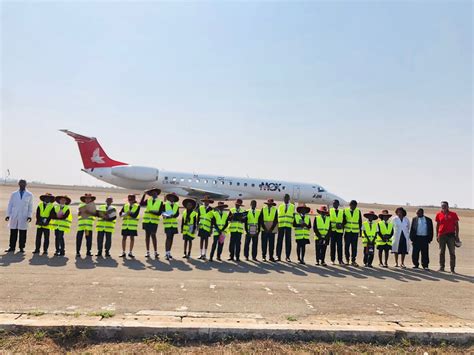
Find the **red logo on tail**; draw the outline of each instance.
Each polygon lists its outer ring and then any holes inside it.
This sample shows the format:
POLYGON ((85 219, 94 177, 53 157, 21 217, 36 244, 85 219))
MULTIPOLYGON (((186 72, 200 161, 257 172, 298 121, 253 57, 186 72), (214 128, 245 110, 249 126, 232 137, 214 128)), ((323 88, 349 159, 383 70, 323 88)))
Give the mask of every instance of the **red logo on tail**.
POLYGON ((88 169, 91 168, 110 167, 122 165, 128 165, 128 164, 110 159, 100 145, 96 138, 92 137, 83 136, 73 132, 66 130, 60 130, 75 139, 78 145, 83 162, 84 168, 88 169))

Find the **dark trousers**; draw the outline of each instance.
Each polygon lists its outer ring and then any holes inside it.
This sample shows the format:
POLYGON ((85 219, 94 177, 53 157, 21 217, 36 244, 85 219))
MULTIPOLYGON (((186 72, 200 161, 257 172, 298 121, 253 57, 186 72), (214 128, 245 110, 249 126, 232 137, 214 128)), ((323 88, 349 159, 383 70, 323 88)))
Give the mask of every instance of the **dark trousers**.
POLYGON ((450 258, 450 267, 452 271, 454 271, 456 262, 455 247, 455 241, 456 243, 455 234, 453 233, 451 234, 446 234, 439 237, 440 259, 440 267, 444 268, 445 266, 445 257, 446 247, 448 247, 450 258))
POLYGON ((62 255, 66 254, 65 253, 65 252, 64 231, 61 231, 57 229, 55 231, 55 243, 56 253, 60 253, 62 255))
POLYGON ((244 251, 244 256, 249 259, 250 244, 252 244, 252 259, 256 259, 257 255, 258 245, 258 235, 256 235, 252 236, 247 234, 245 238, 244 251))
POLYGON ((18 237, 18 233, 19 235, 19 249, 22 250, 25 248, 27 236, 27 230, 11 229, 10 230, 10 235, 9 248, 13 251, 15 250, 18 237))
MULTIPOLYGON (((373 261, 374 257, 374 252, 369 253, 369 247, 364 247, 364 260, 363 258, 364 265, 372 266, 373 261)), ((375 247, 373 247, 373 252, 375 249, 375 247)))
POLYGON ((303 239, 301 239, 296 241, 297 245, 297 256, 299 261, 304 262, 305 253, 306 249, 307 240, 303 239))
POLYGON ((282 250, 283 246, 283 240, 285 240, 285 246, 286 258, 290 258, 292 245, 291 244, 291 234, 292 228, 288 227, 279 227, 278 230, 277 249, 276 253, 278 259, 281 259, 282 250))
POLYGON ((359 233, 347 232, 345 232, 344 237, 344 242, 345 256, 347 261, 351 261, 354 262, 356 261, 357 253, 357 247, 359 235, 359 233))
POLYGON ((42 235, 43 237, 44 235, 43 250, 44 252, 48 252, 49 244, 50 230, 46 228, 40 228, 42 227, 38 228, 37 229, 36 236, 35 251, 39 251, 41 248, 42 235))
POLYGON ((230 258, 234 258, 238 261, 240 257, 241 245, 241 241, 242 233, 235 232, 231 232, 230 235, 230 239, 229 250, 230 258))
POLYGON ((274 255, 275 233, 263 232, 262 233, 262 256, 265 260, 266 259, 267 253, 268 250, 268 255, 271 260, 274 256, 274 255))
POLYGON ((337 258, 339 262, 343 262, 343 233, 339 233, 334 231, 331 232, 330 241, 330 252, 331 260, 333 263, 336 259, 336 250, 337 252, 337 258))
POLYGON ((104 235, 105 237, 105 249, 106 253, 109 253, 111 247, 112 239, 112 234, 111 232, 99 231, 97 235, 97 243, 98 253, 102 253, 102 252, 104 245, 104 235))
POLYGON ((325 240, 317 240, 316 242, 315 240, 316 257, 316 261, 319 262, 324 263, 325 261, 325 257, 327 248, 327 244, 325 240))
POLYGON ((224 243, 219 243, 219 236, 214 236, 210 254, 210 260, 211 258, 212 260, 217 247, 217 258, 220 258, 223 250, 224 243))
POLYGON ((87 253, 91 253, 92 245, 92 231, 79 231, 77 232, 76 241, 76 253, 79 254, 81 249, 82 243, 83 238, 85 233, 86 245, 87 253))
POLYGON ((427 268, 429 264, 429 241, 427 237, 425 236, 415 236, 412 242, 413 242, 412 261, 414 266, 419 266, 419 258, 421 252, 421 261, 422 267, 427 268))

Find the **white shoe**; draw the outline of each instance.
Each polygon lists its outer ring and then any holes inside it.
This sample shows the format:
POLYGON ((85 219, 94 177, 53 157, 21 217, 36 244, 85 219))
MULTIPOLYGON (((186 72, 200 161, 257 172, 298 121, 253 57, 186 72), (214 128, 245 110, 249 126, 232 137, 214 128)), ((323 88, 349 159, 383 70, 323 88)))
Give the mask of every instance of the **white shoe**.
POLYGON ((135 257, 130 251, 128 254, 128 257, 132 258, 136 258, 135 257))
POLYGON ((158 259, 159 257, 159 255, 156 251, 155 253, 154 256, 155 254, 155 259, 158 259))
POLYGON ((149 258, 150 256, 150 252, 147 251, 145 255, 146 258, 149 258))

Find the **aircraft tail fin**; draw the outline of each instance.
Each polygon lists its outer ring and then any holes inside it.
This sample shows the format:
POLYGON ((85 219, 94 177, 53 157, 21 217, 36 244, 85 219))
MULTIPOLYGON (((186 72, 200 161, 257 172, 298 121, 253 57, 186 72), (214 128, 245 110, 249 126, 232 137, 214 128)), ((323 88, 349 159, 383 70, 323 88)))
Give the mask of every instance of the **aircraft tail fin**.
POLYGON ((122 162, 116 161, 108 157, 96 138, 84 136, 70 131, 66 129, 61 129, 60 131, 72 137, 77 142, 83 163, 85 169, 110 167, 122 165, 129 165, 122 162))

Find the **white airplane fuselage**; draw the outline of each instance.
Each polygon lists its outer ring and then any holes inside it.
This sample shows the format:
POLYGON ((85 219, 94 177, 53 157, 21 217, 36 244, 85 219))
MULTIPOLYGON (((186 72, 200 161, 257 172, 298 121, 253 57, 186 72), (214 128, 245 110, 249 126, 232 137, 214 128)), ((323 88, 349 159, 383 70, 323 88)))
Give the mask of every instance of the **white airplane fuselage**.
POLYGON ((113 185, 129 189, 144 191, 153 188, 158 188, 167 193, 173 192, 181 196, 200 198, 204 195, 211 195, 214 199, 231 200, 238 198, 245 199, 267 199, 272 198, 277 201, 282 200, 285 194, 289 194, 292 200, 305 203, 330 204, 335 199, 339 199, 342 204, 346 204, 344 200, 329 192, 318 184, 300 183, 269 179, 248 178, 202 174, 198 174, 161 170, 155 168, 129 165, 123 165, 114 167, 81 169, 95 178, 113 185))

